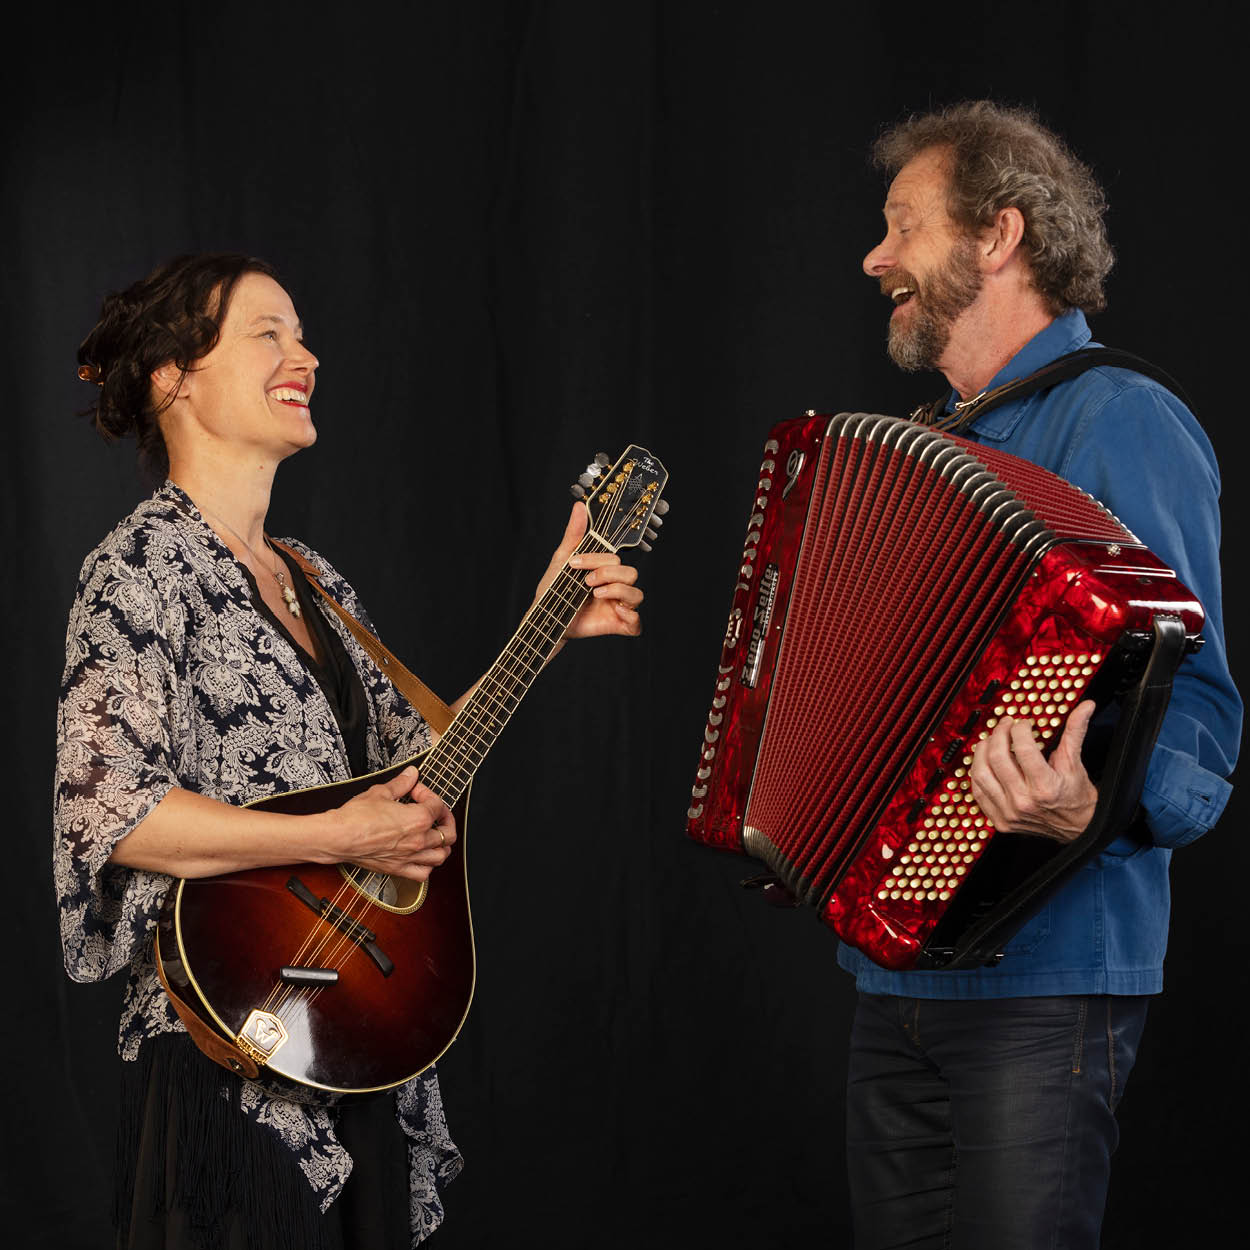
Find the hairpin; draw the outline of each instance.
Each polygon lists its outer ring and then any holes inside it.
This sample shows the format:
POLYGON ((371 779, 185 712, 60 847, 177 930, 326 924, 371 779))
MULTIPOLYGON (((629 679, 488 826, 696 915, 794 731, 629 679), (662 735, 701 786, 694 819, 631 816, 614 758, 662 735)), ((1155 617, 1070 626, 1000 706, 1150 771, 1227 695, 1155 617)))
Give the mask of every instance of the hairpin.
POLYGON ((102 386, 102 378, 99 366, 92 364, 80 364, 77 370, 77 375, 81 380, 94 383, 102 386))

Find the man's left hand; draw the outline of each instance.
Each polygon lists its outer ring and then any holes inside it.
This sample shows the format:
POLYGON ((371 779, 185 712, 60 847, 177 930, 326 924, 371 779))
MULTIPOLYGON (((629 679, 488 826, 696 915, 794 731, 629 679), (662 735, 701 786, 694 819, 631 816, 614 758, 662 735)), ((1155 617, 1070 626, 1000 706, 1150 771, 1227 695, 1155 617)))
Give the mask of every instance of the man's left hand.
POLYGON ((970 770, 971 793, 986 818, 998 831, 1040 834, 1067 842, 1083 833, 1093 816, 1098 794, 1081 761, 1081 747, 1096 705, 1087 699, 1072 710, 1059 743, 1049 759, 1044 757, 1028 722, 1003 716, 989 737, 977 745, 970 770))

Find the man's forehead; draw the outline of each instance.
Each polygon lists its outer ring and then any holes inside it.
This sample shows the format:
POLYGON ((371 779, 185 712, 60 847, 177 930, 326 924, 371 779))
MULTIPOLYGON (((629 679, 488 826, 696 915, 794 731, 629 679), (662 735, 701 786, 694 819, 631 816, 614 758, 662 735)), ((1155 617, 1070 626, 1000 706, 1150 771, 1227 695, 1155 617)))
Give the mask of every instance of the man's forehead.
POLYGON ((886 213, 944 207, 948 184, 949 157, 944 149, 926 149, 906 163, 892 181, 888 191, 885 206, 886 213))

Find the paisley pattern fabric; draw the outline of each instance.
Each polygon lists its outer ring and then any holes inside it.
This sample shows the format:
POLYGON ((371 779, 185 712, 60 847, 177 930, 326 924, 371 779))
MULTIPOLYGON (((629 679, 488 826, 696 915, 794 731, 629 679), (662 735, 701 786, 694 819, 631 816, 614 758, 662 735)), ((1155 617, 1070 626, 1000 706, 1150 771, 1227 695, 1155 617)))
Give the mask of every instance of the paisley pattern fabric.
MULTIPOLYGON (((74 981, 97 981, 129 969, 118 1039, 122 1059, 134 1060, 146 1038, 184 1030, 156 979, 152 936, 171 877, 110 864, 111 851, 175 785, 236 806, 275 793, 342 780, 349 775, 342 735, 321 688, 290 642, 255 608, 246 574, 185 493, 168 481, 114 530, 85 560, 69 622, 58 721, 54 806, 54 871, 66 968, 74 981)), ((457 1175, 463 1162, 447 1132, 436 1075, 431 1070, 395 1091, 396 1113, 409 1142, 411 1222, 414 1244, 436 1228, 443 1214, 437 1188, 457 1175)), ((249 1084, 240 1111, 275 1133, 293 1153, 324 1211, 336 1199, 351 1170, 351 1159, 334 1136, 334 1112, 267 1096, 249 1084)), ((370 769, 416 753, 430 744, 425 721, 375 666, 333 612, 324 612, 362 679, 367 705, 366 747, 370 769)), ((284 539, 324 572, 323 586, 346 610, 372 629, 350 586, 321 557, 293 539, 284 539)))

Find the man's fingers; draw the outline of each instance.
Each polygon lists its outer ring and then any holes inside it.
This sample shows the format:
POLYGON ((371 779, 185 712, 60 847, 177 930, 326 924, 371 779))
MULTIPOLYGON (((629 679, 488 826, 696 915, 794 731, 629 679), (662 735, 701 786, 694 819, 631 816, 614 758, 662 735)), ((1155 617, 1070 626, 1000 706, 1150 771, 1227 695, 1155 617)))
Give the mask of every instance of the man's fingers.
POLYGON ((1013 750, 1012 733, 1017 723, 1005 716, 998 724, 988 738, 979 743, 974 758, 974 776, 978 773, 990 773, 1002 784, 1011 785, 1023 774, 1013 750))
POLYGON ((1010 730, 1010 748, 1013 759, 1026 783, 1035 788, 1047 787, 1051 779, 1051 768, 1034 737, 1029 723, 1022 720, 1012 722, 1010 730))
POLYGON ((1069 716, 1062 736, 1052 758, 1052 764, 1058 768, 1067 770, 1080 761, 1083 744, 1089 725, 1096 710, 1096 704, 1091 700, 1085 700, 1076 707, 1069 716))

